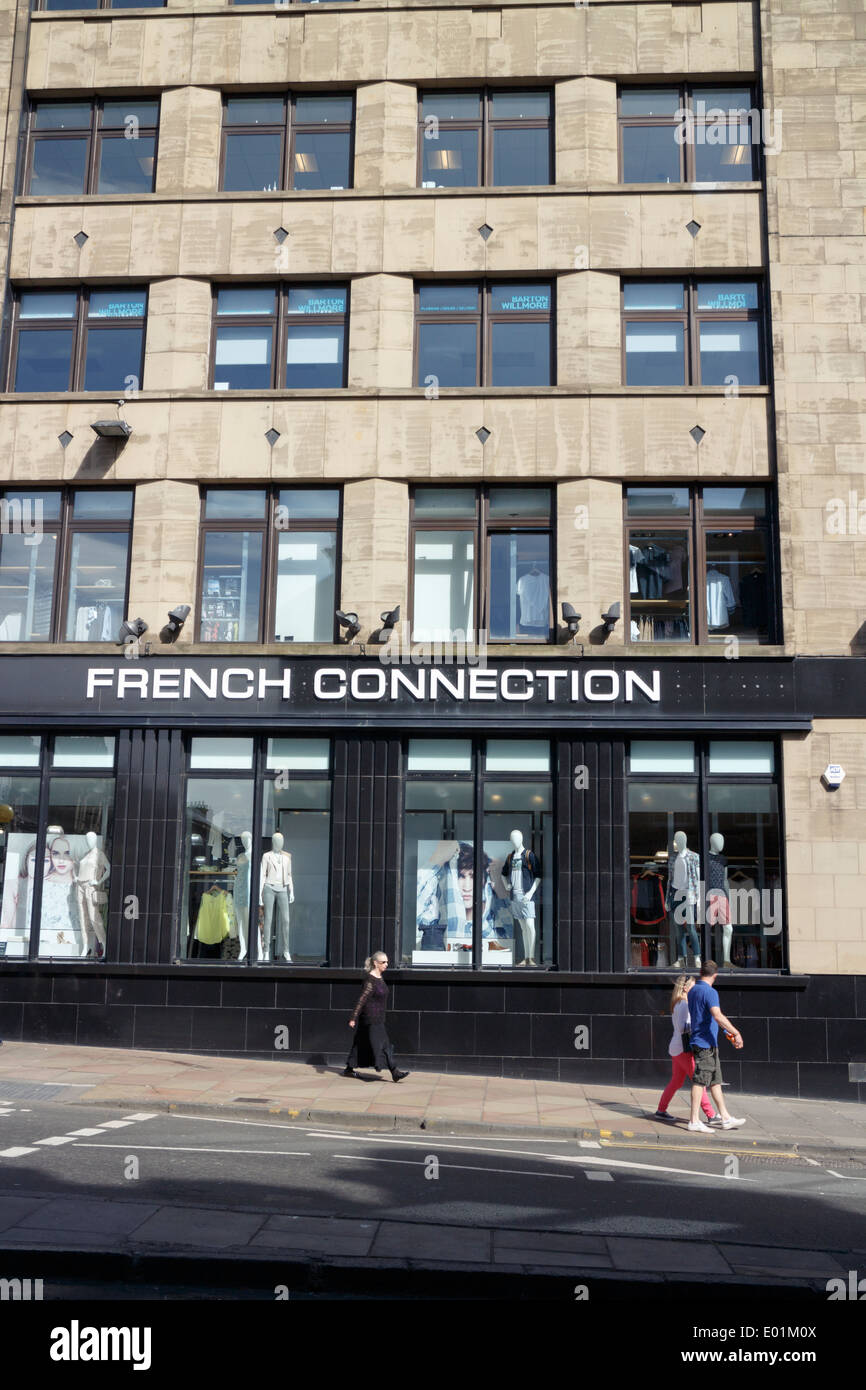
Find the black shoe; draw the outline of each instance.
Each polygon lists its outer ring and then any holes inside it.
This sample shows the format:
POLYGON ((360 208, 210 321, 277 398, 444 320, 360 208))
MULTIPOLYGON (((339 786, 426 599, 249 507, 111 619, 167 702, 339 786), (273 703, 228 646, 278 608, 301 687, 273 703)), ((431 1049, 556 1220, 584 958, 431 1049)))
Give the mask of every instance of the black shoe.
POLYGON ((346 1067, 342 1072, 341 1075, 345 1077, 357 1078, 357 1074, 355 1070, 350 1067, 346 1067))
POLYGON ((409 1071, 401 1071, 395 1068, 392 1072, 392 1078, 395 1083, 400 1081, 409 1075, 409 1071))

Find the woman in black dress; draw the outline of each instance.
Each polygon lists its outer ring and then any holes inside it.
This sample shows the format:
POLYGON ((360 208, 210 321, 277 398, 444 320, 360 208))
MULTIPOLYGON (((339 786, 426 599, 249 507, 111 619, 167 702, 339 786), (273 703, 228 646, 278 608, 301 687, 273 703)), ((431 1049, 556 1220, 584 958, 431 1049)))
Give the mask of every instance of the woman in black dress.
POLYGON ((373 1067, 378 1071, 388 1069, 394 1082, 398 1082, 410 1073, 397 1069, 385 1025, 388 991, 383 978, 383 972, 388 966, 388 957, 381 950, 365 961, 366 981, 349 1023, 350 1028, 355 1029, 353 1042, 343 1075, 356 1077, 355 1067, 373 1067))

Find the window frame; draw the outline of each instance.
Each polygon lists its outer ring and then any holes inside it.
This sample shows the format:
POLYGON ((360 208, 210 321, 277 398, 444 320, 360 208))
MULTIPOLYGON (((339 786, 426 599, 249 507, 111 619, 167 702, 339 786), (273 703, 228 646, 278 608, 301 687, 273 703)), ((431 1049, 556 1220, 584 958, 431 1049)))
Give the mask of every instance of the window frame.
POLYGON ((211 282, 211 329, 208 374, 208 391, 219 391, 220 395, 244 391, 252 392, 283 391, 300 392, 346 390, 348 382, 349 333, 351 312, 351 279, 333 282, 317 279, 312 281, 290 280, 244 284, 211 282), (343 381, 340 387, 288 387, 283 384, 287 366, 288 327, 302 320, 323 325, 331 324, 343 327, 343 381), (266 387, 235 387, 219 388, 215 387, 217 334, 221 324, 237 327, 261 327, 268 323, 271 328, 271 384, 266 387), (346 308, 343 314, 307 314, 289 313, 289 292, 313 287, 346 291, 346 308), (221 317, 218 312, 219 294, 221 289, 266 290, 275 292, 274 309, 270 314, 227 314, 221 317), (279 371, 280 383, 274 384, 279 371))
MULTIPOLYGON (((454 94, 463 96, 478 95, 479 113, 477 119, 464 117, 447 123, 447 128, 455 130, 476 130, 478 135, 478 164, 480 179, 478 184, 453 185, 464 188, 553 187, 556 182, 555 159, 555 83, 548 86, 543 84, 517 88, 499 87, 488 85, 461 90, 453 85, 438 89, 419 86, 417 93, 418 127, 416 165, 416 187, 424 188, 423 176, 425 121, 423 109, 425 99, 454 94), (548 129, 549 181, 544 184, 494 184, 492 180, 494 151, 494 131, 509 129, 548 129), (550 112, 547 118, 497 118, 493 116, 493 101, 495 97, 521 92, 544 92, 549 96, 550 112)), ((449 192, 448 187, 425 190, 433 193, 449 192)))
POLYGON ((764 535, 767 579, 768 634, 765 641, 743 642, 750 649, 776 645, 780 639, 777 572, 775 560, 775 541, 777 532, 774 490, 770 484, 746 480, 743 484, 762 488, 766 501, 765 515, 761 517, 745 513, 704 512, 703 499, 704 489, 737 486, 736 480, 724 479, 718 482, 677 483, 689 491, 689 516, 647 512, 640 517, 628 515, 628 487, 632 485, 664 487, 649 481, 623 485, 622 510, 624 534, 623 561, 624 631, 625 642, 633 651, 659 644, 679 649, 700 646, 723 646, 721 642, 710 642, 706 603, 707 533, 718 531, 748 531, 764 535), (691 634, 688 641, 658 640, 651 643, 636 641, 631 638, 632 598, 630 590, 630 542, 633 531, 656 530, 682 533, 688 540, 689 607, 691 634))
MULTIPOLYGON (((741 742, 742 735, 726 736, 718 730, 686 735, 694 745, 693 772, 632 772, 631 767, 630 739, 624 767, 625 783, 626 854, 625 859, 625 902, 629 904, 633 860, 628 788, 633 784, 681 782, 697 788, 698 844, 688 846, 699 853, 705 885, 705 868, 711 833, 711 813, 709 805, 709 788, 720 785, 775 786, 778 800, 777 819, 779 842, 779 875, 782 894, 782 931, 778 936, 782 959, 778 965, 746 967, 766 975, 784 973, 789 967, 789 927, 788 920, 783 751, 782 740, 771 731, 764 731, 763 737, 746 741, 773 743, 774 772, 710 773, 710 742, 741 742)), ((709 945, 712 952, 712 934, 718 927, 705 921, 695 924, 702 951, 709 945)), ((673 966, 627 966, 626 973, 637 974, 660 970, 670 975, 673 966)), ((627 915, 626 942, 626 960, 630 961, 632 939, 636 940, 630 910, 627 915)), ((659 733, 658 740, 663 743, 668 736, 659 733)))
POLYGON ((541 280, 529 277, 512 280, 489 279, 484 276, 462 282, 447 280, 415 280, 413 288, 413 385, 415 390, 426 390, 425 385, 416 381, 419 372, 421 325, 430 322, 449 324, 471 323, 476 325, 476 369, 474 386, 442 387, 442 390, 492 389, 507 390, 544 390, 557 384, 556 301, 556 276, 541 280), (492 325, 506 322, 531 323, 547 323, 550 337, 550 381, 546 387, 527 386, 495 387, 490 380, 492 373, 492 325), (490 306, 493 290, 499 286, 512 283, 533 284, 548 287, 550 295, 550 309, 510 312, 492 310, 490 306), (440 315, 420 309, 420 290, 459 283, 474 287, 478 294, 479 307, 475 312, 457 311, 440 315))
MULTIPOLYGON (((472 787, 473 847, 474 852, 472 945, 469 969, 507 971, 518 968, 517 964, 499 965, 483 958, 483 866, 485 817, 484 792, 487 783, 519 783, 531 786, 543 782, 550 787, 550 831, 554 865, 550 878, 551 898, 549 916, 545 921, 545 932, 552 937, 549 948, 551 959, 542 963, 542 969, 553 970, 557 969, 559 943, 557 902, 558 876, 556 869, 556 837, 559 820, 558 789, 558 740, 552 732, 546 739, 542 731, 538 740, 548 744, 550 761, 548 772, 487 771, 487 746, 491 736, 465 731, 466 741, 470 743, 471 766, 468 771, 427 770, 411 772, 408 768, 410 736, 401 739, 400 806, 401 844, 399 877, 401 896, 393 957, 400 960, 400 969, 460 971, 461 967, 449 965, 414 964, 403 959, 403 940, 405 928, 402 898, 406 890, 406 792, 409 784, 446 782, 472 787)), ((507 741, 519 743, 526 739, 514 734, 507 741)), ((542 844, 542 889, 544 885, 544 848, 542 844)), ((525 841, 526 849, 537 851, 537 846, 525 841)), ((537 944, 541 955, 542 941, 540 934, 537 944)), ((416 736, 427 737, 420 729, 416 736)))
POLYGON ((155 101, 158 107, 155 124, 139 127, 139 134, 154 140, 153 167, 150 191, 133 190, 125 194, 111 194, 100 192, 98 185, 103 141, 106 135, 110 138, 122 138, 123 127, 104 127, 103 122, 105 104, 123 103, 124 96, 112 94, 80 99, 31 98, 26 113, 26 156, 22 166, 21 195, 50 199, 65 196, 88 197, 145 197, 155 190, 161 116, 161 94, 149 95, 138 91, 128 99, 131 105, 155 101), (84 187, 81 193, 73 195, 31 193, 33 162, 36 145, 47 140, 82 140, 87 140, 84 187), (40 107, 75 105, 90 105, 90 120, 88 126, 67 130, 36 130, 36 116, 40 107))
MULTIPOLYGON (((418 487, 429 488, 436 485, 423 482, 410 487, 409 506, 408 607, 410 615, 411 641, 428 641, 414 636, 415 612, 416 536, 421 531, 468 532, 474 540, 473 579, 473 641, 479 632, 486 630, 489 620, 491 597, 491 535, 498 534, 536 532, 546 534, 549 540, 550 592, 551 615, 547 640, 528 634, 517 634, 509 638, 488 638, 494 642, 545 645, 555 642, 556 548, 555 502, 554 489, 549 485, 541 484, 550 494, 550 511, 546 520, 538 517, 514 518, 489 518, 490 491, 505 486, 499 483, 469 485, 475 496, 475 514, 473 519, 458 516, 426 519, 416 515, 415 498, 418 487)), ((443 494, 450 489, 442 487, 443 494)))
MULTIPOLYGON (((335 802, 334 794, 335 770, 334 733, 331 729, 283 729, 252 731, 252 766, 248 769, 195 768, 190 767, 192 740, 207 731, 193 729, 184 734, 180 803, 182 808, 181 839, 182 854, 174 903, 177 926, 172 958, 174 964, 196 968, 209 965, 234 968, 311 969, 311 965, 279 960, 266 961, 259 956, 258 909, 257 869, 254 862, 251 872, 249 947, 256 943, 255 950, 249 949, 245 959, 215 958, 211 961, 204 957, 187 955, 184 937, 185 907, 188 903, 188 883, 191 873, 187 866, 188 787, 190 780, 224 781, 233 778, 250 781, 252 790, 250 831, 254 852, 264 838, 265 782, 276 774, 267 765, 268 740, 281 737, 326 738, 329 746, 328 768, 296 770, 289 775, 298 781, 325 783, 329 788, 327 898, 325 909, 326 928, 324 958, 315 968, 329 966, 331 953, 330 911, 333 868, 335 802)), ((211 876, 212 881, 228 875, 216 873, 211 876)), ((241 736, 241 731, 237 730, 226 737, 241 736)), ((214 730, 211 736, 220 738, 219 730, 214 730)))
MULTIPOLYGON (((166 0, 136 0, 134 5, 129 6, 123 5, 112 5, 111 0, 96 0, 95 4, 85 7, 90 10, 118 9, 123 10, 131 8, 166 8, 166 0)), ((73 0, 61 10, 49 9, 43 0, 32 0, 31 11, 46 13, 64 13, 67 9, 72 11, 83 8, 73 0)))
POLYGON ((221 106, 221 133, 218 180, 219 192, 237 193, 242 191, 262 192, 266 190, 226 190, 225 185, 226 158, 229 133, 246 134, 267 133, 280 135, 280 182, 277 191, 299 193, 341 191, 336 189, 327 190, 295 189, 294 184, 295 136, 299 134, 329 132, 346 133, 349 137, 349 180, 345 188, 354 188, 355 131, 357 110, 356 91, 285 89, 269 92, 223 92, 221 106), (295 114, 297 99, 318 96, 350 97, 352 104, 352 114, 349 121, 330 124, 296 121, 295 114), (229 101, 246 98, 277 98, 283 102, 283 119, 281 124, 271 123, 265 125, 229 124, 226 119, 229 101))
POLYGON ((239 533, 254 531, 263 535, 261 579, 257 636, 253 639, 239 639, 224 645, 236 646, 254 643, 292 647, 293 643, 278 643, 275 636, 262 636, 274 632, 276 617, 276 583, 278 572, 280 535, 327 531, 335 533, 334 606, 332 636, 321 643, 302 645, 329 645, 337 642, 337 626, 336 611, 340 606, 342 558, 342 539, 344 494, 342 483, 332 486, 310 485, 290 489, 312 493, 337 491, 339 497, 337 517, 307 516, 293 523, 290 512, 287 526, 276 527, 275 521, 276 509, 279 505, 279 494, 294 480, 284 479, 277 483, 246 489, 237 485, 201 485, 195 600, 196 628, 195 643, 207 646, 218 645, 207 641, 201 635, 202 624, 205 620, 203 611, 205 578, 204 565, 206 538, 210 532, 226 532, 239 533), (264 518, 206 519, 206 509, 208 492, 262 490, 266 493, 264 518))
POLYGON ((753 322, 757 323, 759 382, 751 384, 765 387, 768 382, 768 348, 766 284, 763 277, 752 273, 736 276, 727 271, 717 274, 711 271, 702 271, 696 274, 637 277, 624 275, 620 278, 621 384, 634 391, 659 390, 673 391, 687 387, 700 387, 707 390, 720 388, 715 384, 704 386, 700 379, 700 327, 702 322, 753 322), (674 321, 683 325, 683 382, 664 386, 651 386, 627 383, 627 330, 631 323, 668 323, 674 321), (757 308, 742 310, 698 310, 698 285, 707 282, 754 283, 757 295, 757 308), (679 283, 683 286, 683 307, 679 309, 625 309, 625 289, 636 284, 668 284, 679 283))
MULTIPOLYGON (((89 309, 92 293, 129 293, 142 289, 146 305, 143 316, 123 316, 103 321, 141 328, 141 346, 137 372, 129 373, 142 382, 146 350, 148 312, 149 308, 149 283, 126 281, 122 285, 82 284, 75 286, 17 285, 13 287, 11 330, 5 376, 7 393, 24 396, 44 393, 15 390, 15 378, 17 373, 19 341, 22 329, 20 311, 22 294, 34 292, 76 293, 76 313, 72 318, 43 318, 24 321, 24 333, 35 333, 43 331, 72 330, 69 374, 64 392, 84 392, 88 341, 90 330, 89 309)), ((87 390, 87 396, 114 395, 123 388, 119 385, 115 390, 103 387, 87 390)), ((44 394, 61 394, 51 390, 44 394)))
MULTIPOLYGON (((111 834, 113 842, 117 806, 119 737, 117 730, 109 730, 107 735, 114 738, 112 767, 88 765, 54 767, 54 757, 57 739, 71 734, 87 734, 89 730, 73 729, 60 733, 38 727, 32 732, 41 739, 38 764, 21 767, 0 764, 0 777, 31 778, 38 786, 35 808, 36 828, 34 839, 34 853, 37 865, 44 861, 49 830, 48 825, 53 786, 56 781, 89 778, 102 778, 112 782, 111 834)), ((83 964, 101 969, 110 956, 110 941, 109 934, 112 878, 116 877, 116 864, 108 881, 104 918, 106 933, 106 952, 102 958, 63 957, 40 955, 39 949, 42 927, 43 874, 34 878, 31 901, 27 952, 19 956, 2 957, 7 963, 20 964, 39 962, 72 961, 76 967, 83 964)), ((4 854, 0 868, 4 877, 0 883, 0 902, 2 902, 6 866, 4 854)))
MULTIPOLYGON (((620 83, 617 89, 617 144, 618 148, 617 171, 618 184, 625 187, 640 187, 644 182, 627 183, 624 178, 624 143, 622 133, 626 127, 666 127, 680 125, 675 116, 623 116, 622 111, 622 97, 624 93, 646 90, 669 90, 678 94, 678 107, 693 113, 695 100, 700 98, 701 92, 739 86, 747 88, 750 94, 749 111, 758 109, 757 92, 755 82, 749 79, 739 81, 735 77, 714 82, 691 82, 667 83, 663 80, 652 84, 636 83, 620 83)), ((714 186, 721 182, 737 185, 763 181, 764 171, 760 141, 753 140, 752 119, 748 117, 752 158, 752 175, 750 180, 697 180, 695 147, 686 140, 680 147, 680 180, 670 184, 652 181, 652 186, 677 188, 695 183, 705 186, 714 186)), ((706 125, 706 120, 696 120, 692 114, 694 125, 706 125)), ((727 125, 743 123, 726 117, 727 125)))
MULTIPOLYGON (((70 592, 70 567, 74 536, 83 534, 127 532, 129 539, 126 560, 124 609, 128 604, 132 554, 132 537, 135 518, 136 486, 107 487, 102 485, 91 488, 69 486, 60 488, 34 487, 33 493, 51 492, 60 495, 60 518, 55 521, 45 520, 46 529, 57 528, 59 535, 56 548, 52 584, 52 609, 49 638, 34 640, 34 645, 40 641, 79 646, 74 640, 65 638, 70 592), (126 520, 116 518, 94 519, 74 519, 74 497, 90 491, 107 491, 128 492, 132 493, 130 517, 126 520)), ((5 499, 8 492, 27 492, 26 488, 11 481, 0 489, 0 498, 5 499)))

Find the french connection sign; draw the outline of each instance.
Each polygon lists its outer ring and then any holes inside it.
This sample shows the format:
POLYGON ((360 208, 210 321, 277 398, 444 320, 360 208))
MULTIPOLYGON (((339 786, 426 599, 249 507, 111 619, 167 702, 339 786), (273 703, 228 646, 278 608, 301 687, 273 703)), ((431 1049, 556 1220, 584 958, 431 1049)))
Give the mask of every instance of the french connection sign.
POLYGON ((291 725, 412 727, 439 730, 460 727, 580 728, 597 725, 643 727, 803 728, 834 699, 850 716, 862 710, 864 682, 846 678, 847 699, 832 671, 800 672, 801 663, 789 658, 730 661, 723 658, 605 659, 603 652, 575 656, 551 652, 549 658, 487 658, 484 662, 432 661, 416 664, 389 664, 369 649, 323 656, 211 656, 153 653, 132 661, 119 654, 12 654, 0 658, 0 721, 9 728, 46 720, 102 726, 220 726, 291 725))

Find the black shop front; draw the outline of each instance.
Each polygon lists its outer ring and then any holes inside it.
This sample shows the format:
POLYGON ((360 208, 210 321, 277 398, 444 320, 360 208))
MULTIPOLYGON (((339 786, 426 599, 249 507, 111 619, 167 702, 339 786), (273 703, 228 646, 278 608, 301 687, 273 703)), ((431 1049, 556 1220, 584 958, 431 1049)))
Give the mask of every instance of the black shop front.
POLYGON ((862 662, 824 659, 607 661, 560 652, 527 659, 394 663, 348 647, 328 657, 16 655, 3 658, 0 745, 3 895, 0 910, 0 1036, 337 1064, 345 1049, 345 1022, 365 956, 382 947, 390 954, 394 1045, 410 1068, 654 1085, 667 1051, 670 974, 711 956, 720 962, 727 1011, 751 1022, 748 1059, 730 1064, 732 1082, 753 1090, 857 1098, 843 1061, 781 1026, 790 1019, 857 1019, 857 979, 795 975, 788 969, 784 780, 786 742, 807 737, 813 719, 864 717, 862 662))

